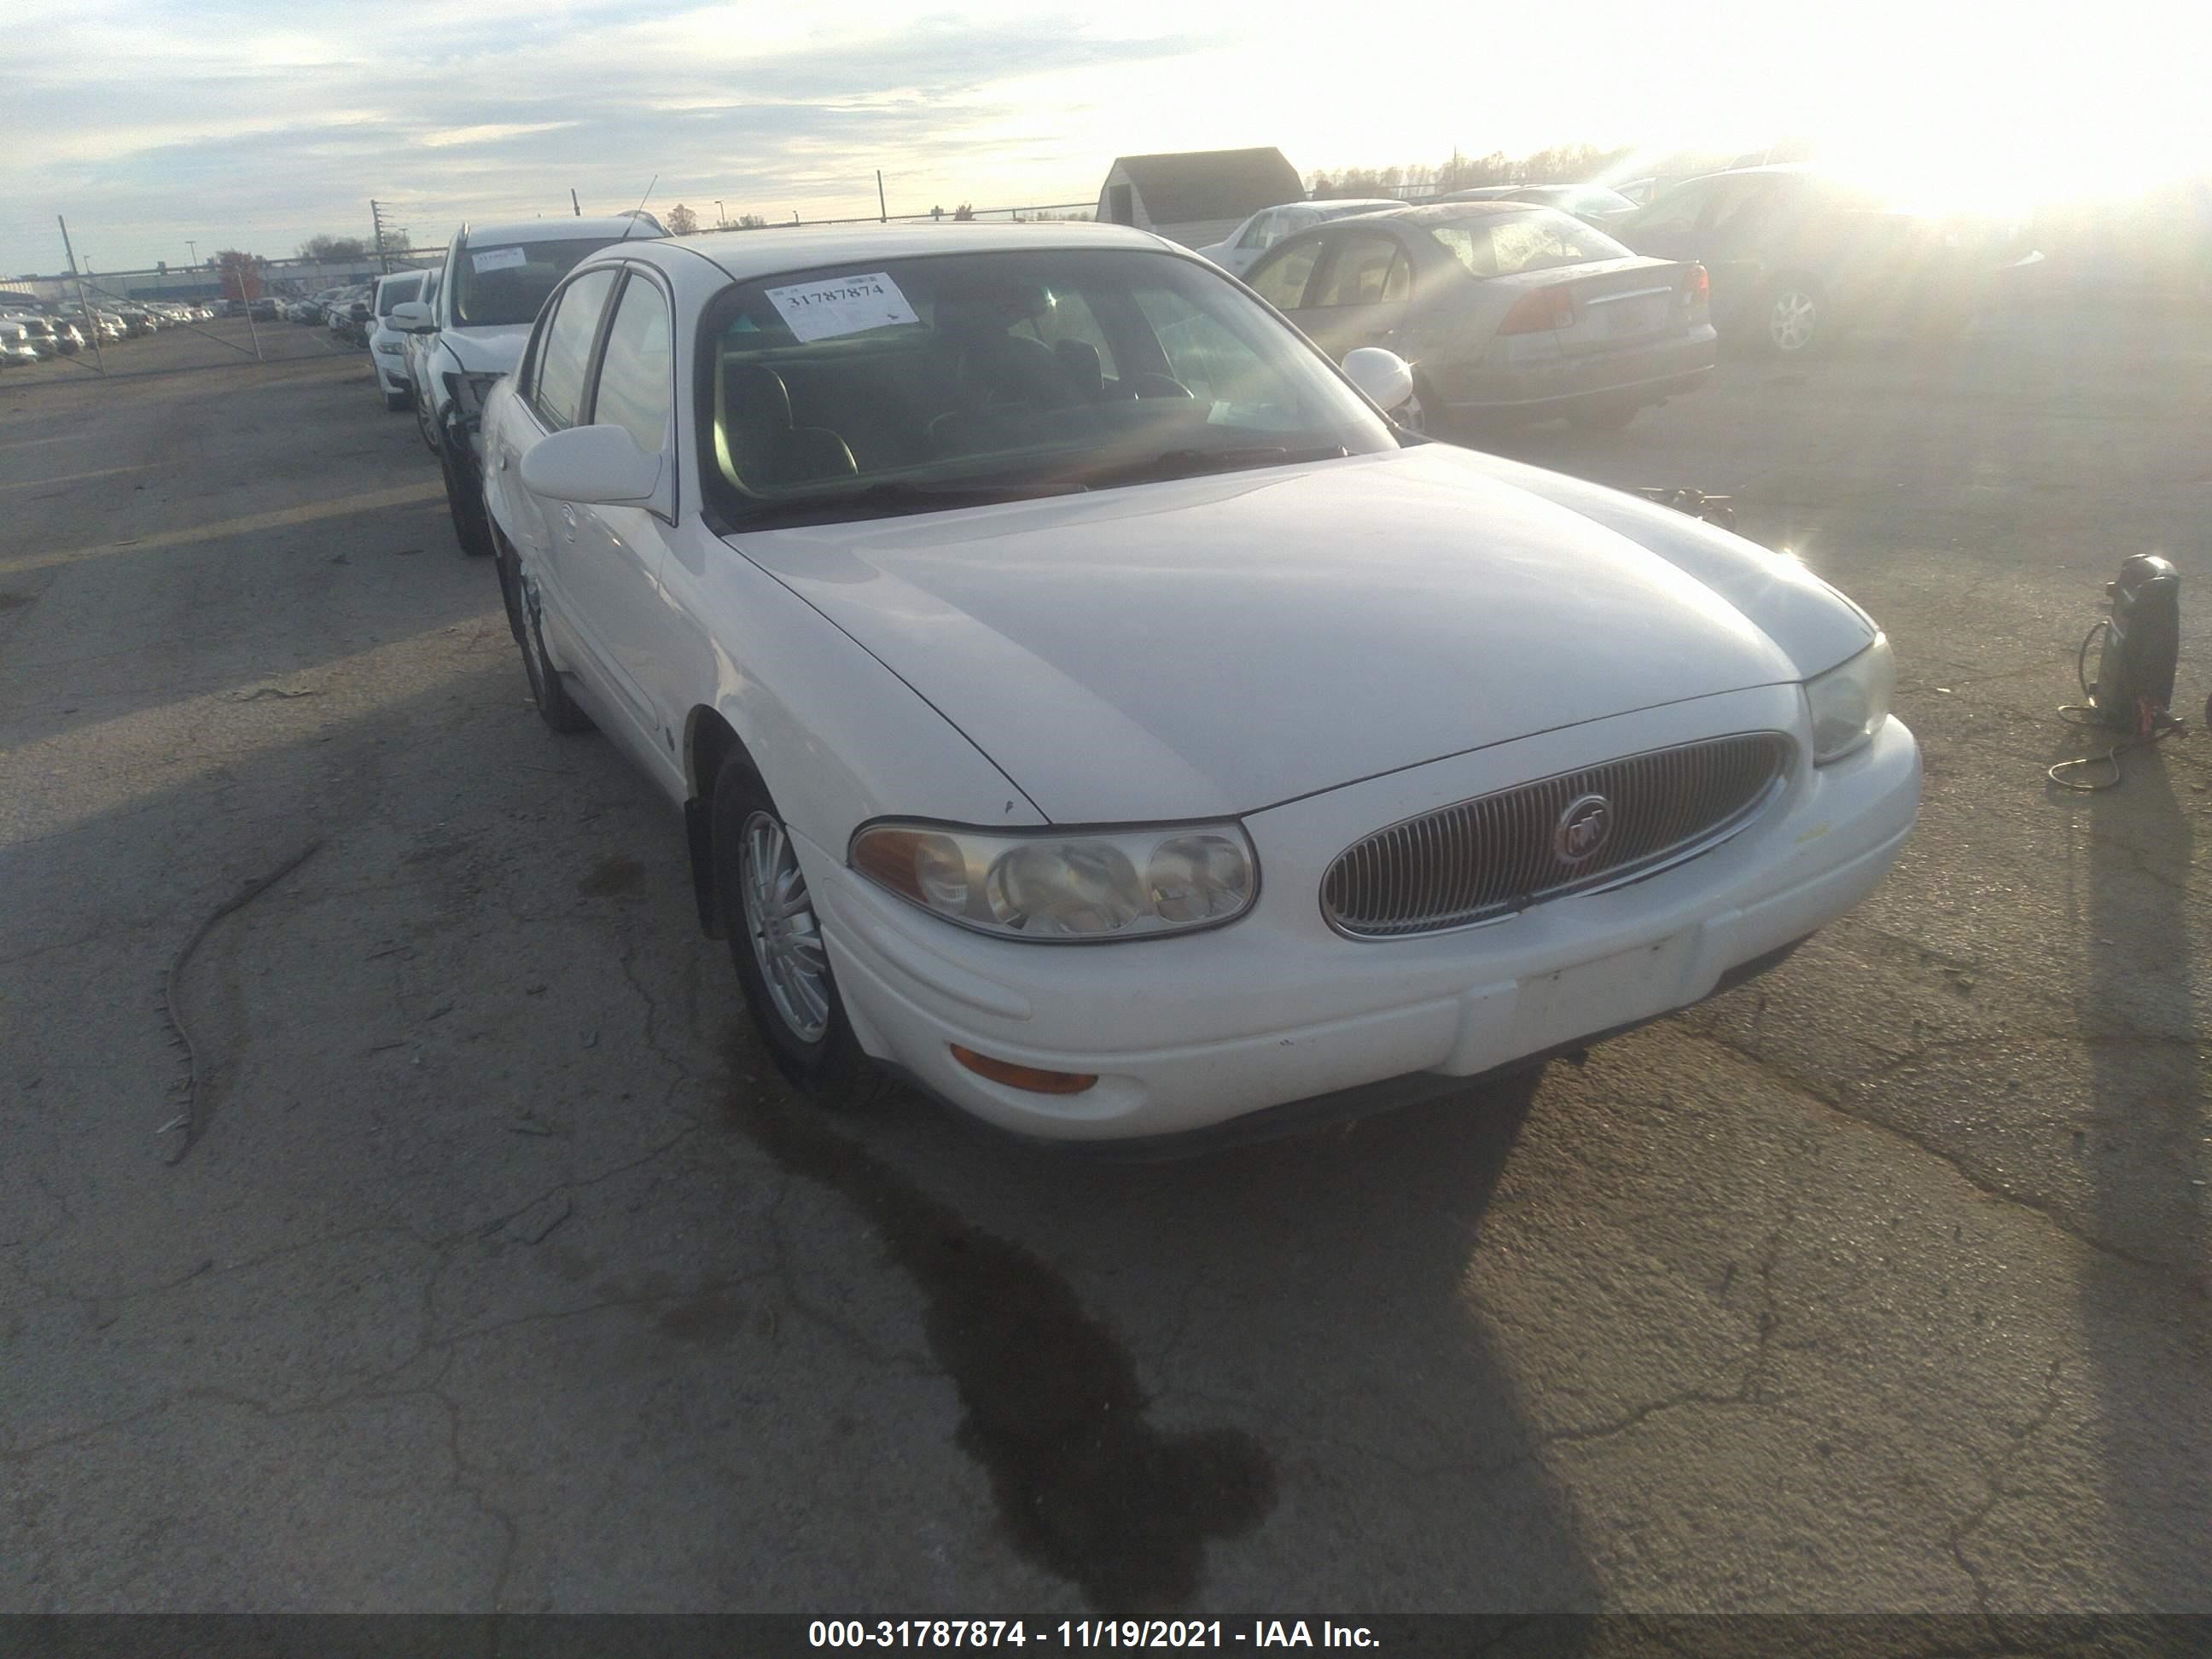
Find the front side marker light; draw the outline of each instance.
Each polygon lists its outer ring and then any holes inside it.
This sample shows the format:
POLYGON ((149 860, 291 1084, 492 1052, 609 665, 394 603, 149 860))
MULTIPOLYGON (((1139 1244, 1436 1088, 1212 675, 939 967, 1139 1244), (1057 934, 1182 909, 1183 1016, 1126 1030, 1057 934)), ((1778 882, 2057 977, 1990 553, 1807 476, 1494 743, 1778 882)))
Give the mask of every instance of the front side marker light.
POLYGON ((950 1051, 961 1065, 981 1077, 1030 1092, 1061 1096, 1081 1093, 1093 1087, 1098 1079, 1095 1074, 1070 1073, 1024 1066, 983 1055, 958 1044, 950 1044, 950 1051))

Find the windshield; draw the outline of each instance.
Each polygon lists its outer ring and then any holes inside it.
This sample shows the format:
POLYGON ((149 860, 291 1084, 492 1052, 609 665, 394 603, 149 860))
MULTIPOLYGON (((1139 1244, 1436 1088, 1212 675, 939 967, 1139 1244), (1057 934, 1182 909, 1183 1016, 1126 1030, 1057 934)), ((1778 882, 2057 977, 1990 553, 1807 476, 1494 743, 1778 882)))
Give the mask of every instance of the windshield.
POLYGON ((1169 254, 1133 250, 1066 250, 937 256, 777 277, 725 290, 702 323, 702 416, 713 433, 708 487, 726 514, 738 521, 823 520, 950 506, 1395 447, 1392 429, 1280 320, 1213 269, 1169 254))
POLYGON ((1602 186, 1577 185, 1573 186, 1547 187, 1540 198, 1571 213, 1623 213, 1636 205, 1615 190, 1602 186))
POLYGON ((563 276, 585 258, 617 238, 573 237, 544 241, 471 243, 456 251, 452 307, 455 325, 464 327, 515 326, 532 324, 544 300, 563 276))
POLYGON ((1428 233, 1476 277, 1487 278, 1585 263, 1633 257, 1626 247, 1589 226, 1556 210, 1543 209, 1526 213, 1507 214, 1485 213, 1433 220, 1427 224, 1428 233))

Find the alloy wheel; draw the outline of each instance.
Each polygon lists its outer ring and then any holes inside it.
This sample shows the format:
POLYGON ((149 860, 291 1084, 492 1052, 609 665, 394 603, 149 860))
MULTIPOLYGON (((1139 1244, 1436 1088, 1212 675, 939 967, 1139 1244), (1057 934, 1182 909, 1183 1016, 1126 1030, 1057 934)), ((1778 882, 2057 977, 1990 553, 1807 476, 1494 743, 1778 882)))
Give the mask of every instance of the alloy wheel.
POLYGON ((805 1043, 819 1042, 828 1032, 831 1005, 829 966, 819 928, 791 841, 782 824, 769 812, 755 811, 744 825, 740 850, 739 884, 746 931, 756 963, 777 1015, 794 1037, 805 1043))
POLYGON ((1802 351, 1814 340, 1818 326, 1818 304, 1812 295, 1797 288, 1778 289, 1771 301, 1767 323, 1769 337, 1776 349, 1787 354, 1802 351))

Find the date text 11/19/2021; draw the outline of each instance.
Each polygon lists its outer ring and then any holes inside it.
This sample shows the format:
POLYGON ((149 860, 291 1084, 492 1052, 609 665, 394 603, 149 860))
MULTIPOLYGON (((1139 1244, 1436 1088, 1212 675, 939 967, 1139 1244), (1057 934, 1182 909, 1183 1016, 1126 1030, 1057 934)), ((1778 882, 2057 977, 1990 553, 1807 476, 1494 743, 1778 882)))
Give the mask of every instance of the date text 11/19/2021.
POLYGON ((1373 1632, 1364 1626, 1298 1619, 1249 1620, 1091 1620, 1036 1621, 1017 1620, 815 1620, 808 1625, 811 1648, 899 1649, 1025 1648, 1030 1644, 1069 1649, 1371 1648, 1378 1644, 1373 1632))

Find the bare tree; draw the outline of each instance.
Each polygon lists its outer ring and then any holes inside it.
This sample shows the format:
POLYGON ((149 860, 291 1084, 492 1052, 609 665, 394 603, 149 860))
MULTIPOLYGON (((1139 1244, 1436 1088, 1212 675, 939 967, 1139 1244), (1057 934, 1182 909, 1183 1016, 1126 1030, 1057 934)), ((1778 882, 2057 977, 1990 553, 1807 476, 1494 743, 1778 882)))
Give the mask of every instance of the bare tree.
POLYGON ((298 253, 301 258, 319 261, 338 261, 360 259, 368 256, 369 251, 367 243, 359 237, 337 237, 326 234, 319 234, 311 237, 299 246, 298 253))
POLYGON ((672 236, 687 236, 696 233, 699 228, 696 213, 686 205, 678 203, 670 212, 666 222, 666 229, 672 236))

